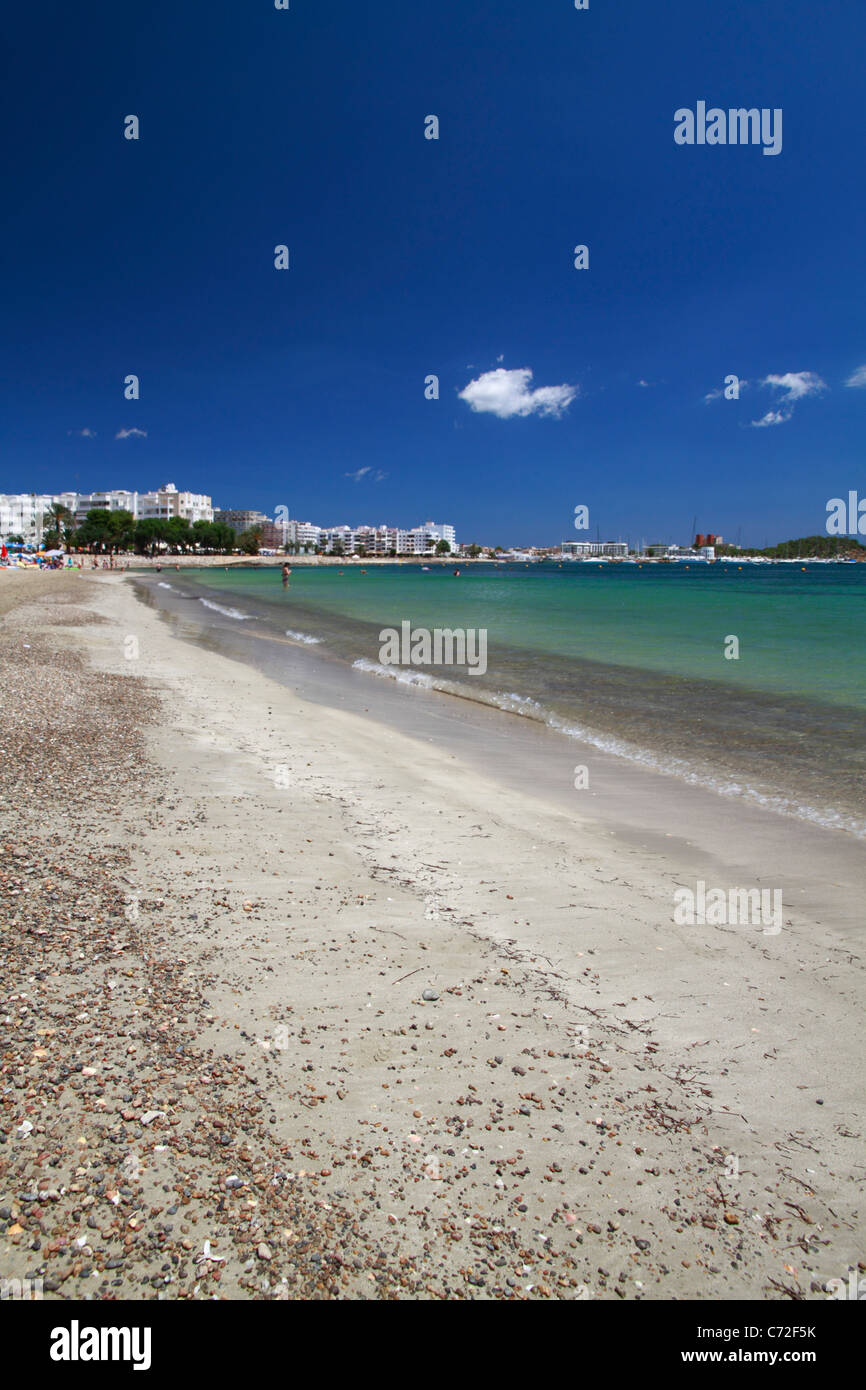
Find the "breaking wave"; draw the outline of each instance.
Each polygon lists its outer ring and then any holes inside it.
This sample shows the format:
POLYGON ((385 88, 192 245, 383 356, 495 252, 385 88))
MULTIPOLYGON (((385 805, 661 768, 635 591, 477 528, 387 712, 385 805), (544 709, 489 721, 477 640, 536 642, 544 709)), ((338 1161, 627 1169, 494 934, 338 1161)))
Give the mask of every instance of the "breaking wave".
POLYGON ((226 616, 236 620, 246 620, 254 616, 242 612, 232 607, 226 607, 205 598, 201 598, 200 601, 203 605, 226 616))

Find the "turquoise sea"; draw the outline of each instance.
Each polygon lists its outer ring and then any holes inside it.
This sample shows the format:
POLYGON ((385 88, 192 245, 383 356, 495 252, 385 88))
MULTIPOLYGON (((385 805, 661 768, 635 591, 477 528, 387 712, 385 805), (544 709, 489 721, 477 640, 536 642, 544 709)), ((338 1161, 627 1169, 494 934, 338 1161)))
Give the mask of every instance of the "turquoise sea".
POLYGON ((196 622, 217 627, 242 623, 249 634, 278 636, 292 645, 351 664, 377 679, 419 684, 497 706, 635 761, 847 831, 866 835, 866 565, 640 565, 563 563, 460 566, 385 565, 294 566, 288 588, 282 587, 279 561, 274 568, 171 570, 149 581, 156 598, 196 601, 196 622), (485 630, 488 667, 483 675, 452 667, 382 665, 380 632, 407 622, 414 628, 485 630))

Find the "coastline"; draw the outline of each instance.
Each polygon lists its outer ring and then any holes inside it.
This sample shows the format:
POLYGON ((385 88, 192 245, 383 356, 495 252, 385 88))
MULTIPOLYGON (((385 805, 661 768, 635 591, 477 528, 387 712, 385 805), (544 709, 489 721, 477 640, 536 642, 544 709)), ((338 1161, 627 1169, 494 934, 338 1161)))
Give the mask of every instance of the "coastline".
MULTIPOLYGON (((338 566, 342 568, 352 568, 370 566, 457 566, 461 568, 482 563, 487 564, 496 563, 479 558, 423 556, 371 557, 324 555, 290 555, 279 553, 270 555, 219 555, 121 556, 114 572, 125 572, 127 564, 130 572, 160 568, 166 573, 175 568, 221 568, 269 567, 280 569, 286 562, 292 567, 320 567, 338 566)), ((91 556, 83 556, 85 573, 92 573, 91 556)))
MULTIPOLYGON (((418 709, 421 688, 503 712, 561 735, 561 767, 544 773, 556 782, 579 756, 594 763, 601 753, 723 796, 863 838, 866 834, 863 764, 857 750, 866 744, 866 719, 857 664, 824 668, 815 649, 799 663, 789 621, 784 662, 762 676, 753 664, 763 636, 778 646, 779 632, 750 632, 747 647, 751 682, 732 682, 719 648, 646 652, 651 628, 645 623, 637 650, 632 636, 620 641, 618 662, 597 638, 599 626, 615 626, 617 613, 594 613, 594 640, 568 655, 529 627, 518 580, 488 575, 453 596, 450 577, 443 589, 440 575, 388 574, 388 588, 378 587, 380 576, 368 574, 362 590, 347 571, 339 599, 333 588, 337 575, 302 575, 286 590, 256 571, 230 575, 212 572, 161 577, 155 584, 142 575, 136 588, 188 638, 250 663, 279 680, 294 681, 299 661, 285 642, 301 644, 323 660, 338 660, 363 674, 354 705, 395 708, 390 686, 412 687, 416 695, 409 708, 418 709), (496 625, 484 629, 490 656, 486 672, 465 673, 450 666, 381 664, 381 622, 395 617, 395 598, 422 625, 479 628, 490 611, 496 625), (498 616, 506 597, 521 630, 502 633, 498 616)), ((689 623, 669 606, 656 611, 655 624, 661 635, 689 623)), ((587 623, 598 599, 569 595, 570 611, 587 623)), ((715 617, 737 630, 748 619, 725 598, 725 612, 715 617)), ((646 611, 656 607, 651 589, 640 597, 646 611)), ((342 695, 352 701, 348 680, 342 682, 342 695)))
MULTIPOLYGON (((829 854, 829 833, 800 831, 813 853, 808 872, 834 908, 821 919, 786 900, 786 926, 775 938, 733 927, 700 932, 673 923, 673 888, 695 872, 680 826, 690 810, 657 793, 640 827, 546 799, 396 728, 306 700, 247 665, 179 639, 116 573, 86 572, 82 579, 37 579, 43 593, 5 625, 12 645, 27 633, 64 654, 82 648, 98 677, 129 688, 131 731, 137 700, 154 711, 139 732, 146 777, 121 805, 128 894, 137 912, 131 955, 174 974, 175 1022, 148 1020, 151 1032, 184 1030, 183 1050, 196 1060, 184 1096, 193 1136, 205 1108, 203 1076, 244 1066, 252 1085, 232 1071, 238 1106, 259 1106, 275 1145, 285 1145, 279 1182, 231 1144, 184 1150, 172 1112, 138 1125, 145 1186, 165 1162, 199 1175, 186 1200, 200 1236, 220 1239, 219 1289, 234 1297, 296 1297, 306 1276, 298 1222, 322 1230, 321 1262, 337 1250, 327 1223, 341 1221, 340 1254, 318 1297, 775 1298, 791 1287, 807 1298, 859 1260, 856 1212, 862 1196, 857 1022, 863 999, 858 886, 829 854), (61 596, 92 619, 69 627, 61 596), (277 1188, 299 1211, 276 1219, 277 1188), (256 1229, 252 1200, 274 1221, 256 1229)), ((719 830, 701 848, 718 882, 764 881, 768 846, 784 840, 779 818, 766 815, 767 841, 719 830)), ((35 1257, 2 1236, 6 1268, 23 1274, 35 1257)), ((185 1296, 212 1297, 216 1282, 189 1268, 185 1296)), ((81 827, 77 838, 94 852, 99 836, 81 827)), ((33 581, 13 581, 26 605, 33 581)))

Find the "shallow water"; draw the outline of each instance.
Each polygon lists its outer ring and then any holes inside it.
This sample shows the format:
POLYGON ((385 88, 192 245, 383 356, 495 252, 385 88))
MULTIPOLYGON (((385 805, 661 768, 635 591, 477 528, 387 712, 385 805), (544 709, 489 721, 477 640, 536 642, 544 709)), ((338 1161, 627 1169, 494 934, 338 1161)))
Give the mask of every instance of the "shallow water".
POLYGON ((547 564, 529 567, 469 566, 456 578, 450 567, 403 566, 294 568, 288 589, 280 583, 279 568, 187 571, 160 582, 159 602, 184 607, 197 624, 243 628, 249 636, 276 637, 352 666, 373 686, 390 681, 423 686, 498 708, 634 762, 828 826, 866 837, 866 566, 611 566, 547 564), (380 632, 406 621, 416 628, 485 629, 488 667, 483 675, 454 667, 382 665, 380 632), (739 644, 739 660, 725 659, 734 636, 739 644))

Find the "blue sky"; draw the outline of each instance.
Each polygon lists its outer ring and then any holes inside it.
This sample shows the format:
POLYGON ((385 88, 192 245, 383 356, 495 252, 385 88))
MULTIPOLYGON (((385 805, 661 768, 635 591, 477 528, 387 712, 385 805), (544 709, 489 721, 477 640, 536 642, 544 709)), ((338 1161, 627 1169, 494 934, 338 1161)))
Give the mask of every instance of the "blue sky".
POLYGON ((823 530, 826 499, 865 485, 866 386, 846 385, 866 363, 862 70, 866 53, 866 11, 847 0, 591 1, 587 12, 561 0, 436 0, 436 4, 301 0, 278 12, 270 0, 153 0, 145 7, 96 2, 19 7, 5 19, 1 106, 4 135, 0 491, 177 486, 212 494, 217 505, 275 508, 324 524, 451 520, 466 541, 548 543, 571 537, 574 506, 589 505, 592 536, 680 540, 697 526, 754 545, 823 530), (783 109, 783 148, 675 145, 674 111, 707 105, 783 109), (737 400, 706 399, 732 373, 748 383, 737 400), (126 374, 140 375, 141 400, 123 400, 126 374), (274 270, 275 245, 289 245, 291 269, 274 270), (140 116, 140 140, 123 139, 126 115, 140 116), (589 245, 589 270, 573 268, 575 245, 589 245), (424 139, 425 116, 439 116, 439 141, 424 139), (427 375, 439 375, 440 400, 424 399, 427 375))

